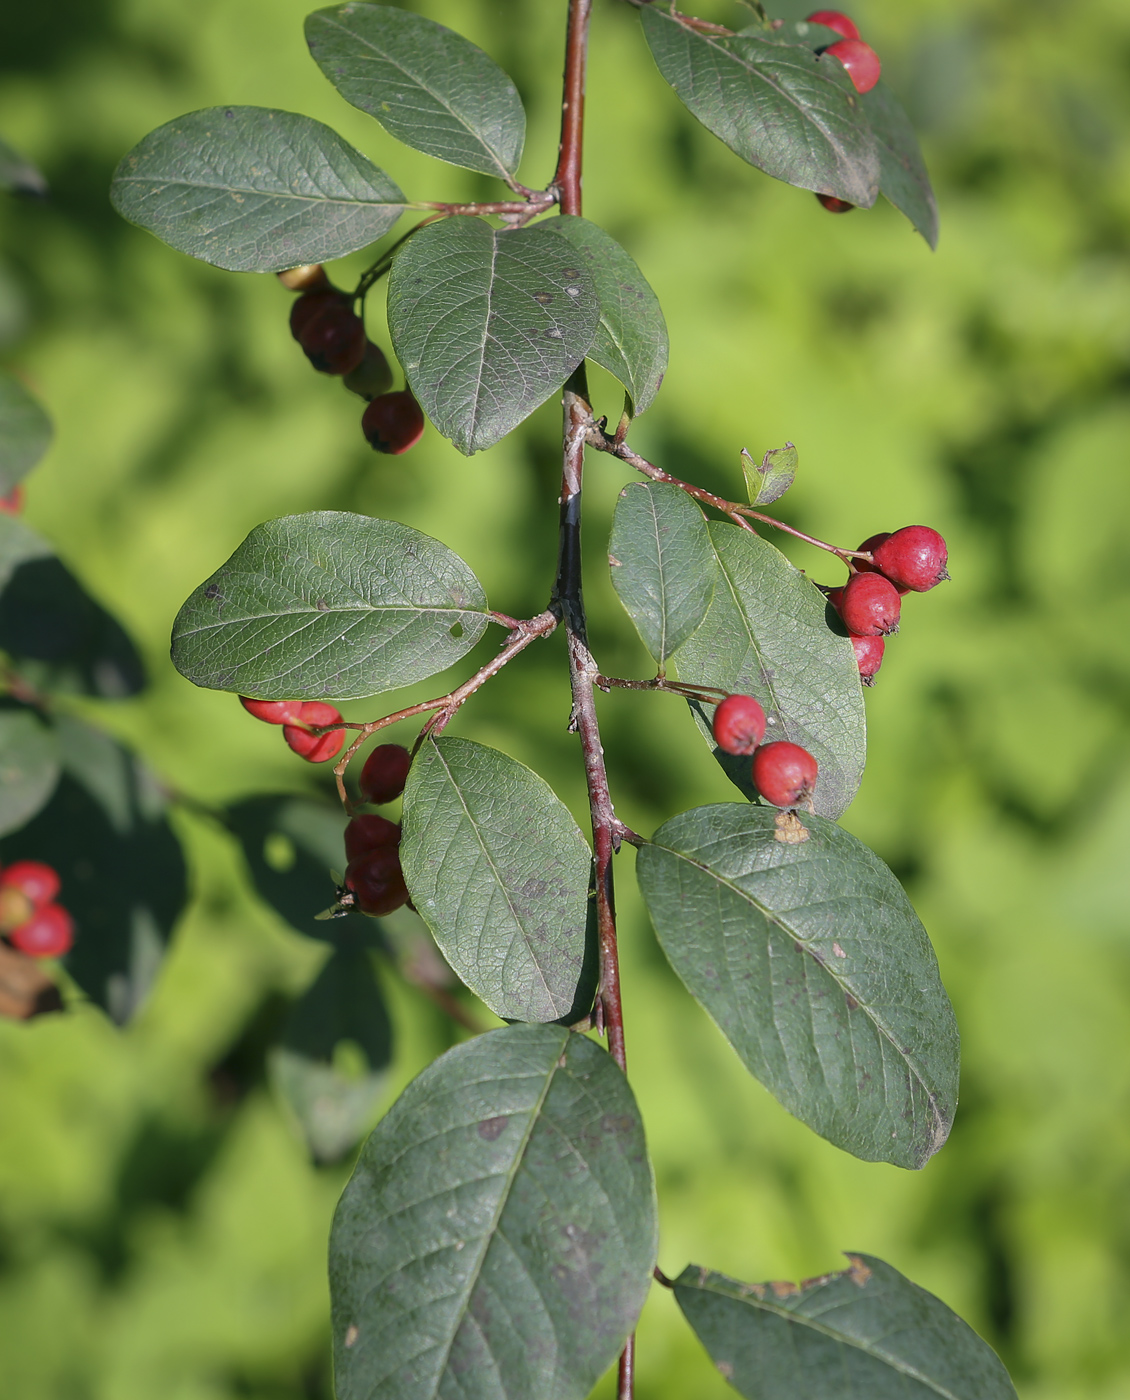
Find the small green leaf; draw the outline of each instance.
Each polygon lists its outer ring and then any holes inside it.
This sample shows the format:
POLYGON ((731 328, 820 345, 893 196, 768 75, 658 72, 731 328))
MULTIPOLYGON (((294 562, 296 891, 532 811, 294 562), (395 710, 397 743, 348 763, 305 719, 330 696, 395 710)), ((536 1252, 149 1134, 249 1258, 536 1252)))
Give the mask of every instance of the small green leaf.
POLYGON ((997 1354, 950 1308, 886 1263, 870 1255, 849 1253, 850 1269, 795 1285, 778 1281, 747 1285, 697 1266, 689 1266, 674 1283, 676 1300, 721 1374, 748 1400, 825 1400, 833 1394, 864 1396, 869 1400, 1016 1400, 1016 1392, 997 1354))
POLYGON ((479 218, 457 215, 426 227, 411 237, 394 260, 388 291, 388 317, 394 348, 415 394, 438 429, 467 455, 494 444, 558 389, 583 359, 596 335, 600 308, 585 261, 565 238, 546 224, 519 230, 495 230, 479 218))
POLYGON ((598 1045, 561 1027, 521 1025, 486 1033, 446 1053, 415 1079, 370 1136, 336 1212, 329 1245, 336 1388, 340 1400, 432 1400, 463 1395, 485 1400, 583 1400, 619 1353, 643 1306, 656 1256, 657 1226, 653 1179, 638 1111, 624 1074, 598 1045))
POLYGON ((707 525, 701 510, 681 488, 669 484, 635 483, 625 487, 617 501, 609 544, 609 561, 613 585, 648 650, 660 666, 689 638, 705 617, 714 590, 717 565, 707 525))
POLYGON ((752 505, 766 505, 777 501, 793 484, 798 468, 798 452, 793 444, 787 442, 784 448, 767 450, 761 463, 757 464, 743 448, 741 456, 743 472, 745 478, 749 500, 752 505))
POLYGON ((241 845, 257 892, 293 929, 311 938, 334 942, 333 926, 318 920, 317 915, 333 902, 334 890, 330 870, 343 871, 346 864, 343 841, 346 820, 340 803, 288 795, 252 797, 227 808, 226 819, 241 845))
POLYGON ((309 50, 323 72, 347 101, 374 117, 395 138, 440 160, 504 179, 516 172, 524 144, 525 116, 518 92, 510 78, 486 53, 452 30, 407 10, 352 0, 345 4, 317 11, 307 18, 305 28, 309 50))
MULTIPOLYGON (((865 761, 866 725, 858 668, 850 641, 829 629, 824 597, 780 552, 760 537, 725 522, 712 522, 709 527, 718 562, 714 594, 706 618, 675 656, 681 681, 755 696, 765 708, 768 722, 766 741, 787 739, 811 751, 820 766, 814 801, 818 812, 835 819, 847 808, 859 785, 865 761)), ((748 758, 734 758, 715 749, 716 756, 729 777, 747 796, 755 797, 748 758)), ((708 707, 691 705, 705 738, 712 743, 708 707)))
POLYGON ((578 216, 563 215, 549 226, 566 237, 583 257, 593 279, 600 306, 600 319, 596 335, 586 355, 618 378, 632 399, 634 414, 642 414, 653 403, 667 367, 669 343, 665 321, 657 297, 630 255, 602 228, 578 216))
POLYGON ((8 495, 17 484, 40 460, 49 446, 53 432, 51 420, 35 398, 12 375, 0 373, 0 496, 8 495))
POLYGON ((4 141, 0 139, 0 189, 15 193, 40 197, 45 196, 48 192, 47 180, 36 167, 4 141))
POLYGON ((837 1146, 865 1160, 918 1169, 945 1143, 957 1102, 959 1044, 957 1027, 927 935, 897 880, 872 851, 833 823, 813 815, 791 816, 754 805, 720 804, 693 809, 665 823, 636 858, 639 882, 664 952, 690 992, 705 1007, 748 1068, 791 1113, 837 1146))
POLYGON ((404 796, 402 858, 405 876, 413 902, 454 971, 500 1017, 511 1020, 542 1021, 579 1018, 590 1008, 576 1005, 585 962, 590 853, 582 835, 565 806, 537 774, 500 751, 463 739, 446 737, 424 743, 413 762, 404 796))
POLYGON ((48 801, 57 783, 60 771, 58 749, 54 733, 42 723, 33 710, 21 708, 0 708, 0 835, 16 830, 33 817, 48 801))
POLYGON ((861 96, 863 111, 877 139, 880 158, 880 189, 884 196, 906 216, 932 249, 936 248, 938 239, 938 212, 935 196, 914 129, 904 109, 884 82, 880 81, 876 87, 861 96))
POLYGON ((197 685, 268 699, 355 698, 379 694, 430 677, 460 659, 478 642, 488 622, 485 594, 469 567, 445 545, 406 525, 354 514, 326 511, 281 518, 255 528, 226 564, 190 596, 174 622, 172 657, 178 670, 197 685))
POLYGON ((654 2, 639 9, 644 31, 659 71, 697 119, 750 164, 783 181, 870 208, 875 201, 879 183, 879 154, 856 92, 842 65, 832 57, 815 58, 810 49, 761 32, 721 36, 699 33, 679 21, 673 13, 654 2))
POLYGON ((213 265, 233 271, 266 272, 342 257, 383 237, 403 211, 404 195, 386 175, 324 124, 299 114, 254 107, 217 107, 190 113, 151 132, 119 163, 111 188, 112 205, 124 218, 149 230, 174 248, 213 265))

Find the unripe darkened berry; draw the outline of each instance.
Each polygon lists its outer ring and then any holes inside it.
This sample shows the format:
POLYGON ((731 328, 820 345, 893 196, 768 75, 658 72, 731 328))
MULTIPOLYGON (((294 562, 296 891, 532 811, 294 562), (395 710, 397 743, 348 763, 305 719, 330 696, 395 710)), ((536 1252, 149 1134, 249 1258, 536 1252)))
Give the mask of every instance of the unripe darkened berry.
POLYGON ((302 703, 297 701, 280 702, 259 700, 248 697, 240 696, 240 703, 249 714, 266 723, 280 725, 294 722, 297 718, 302 703))
POLYGON ((753 781, 759 792, 768 802, 780 807, 794 807, 806 801, 813 794, 818 774, 818 766, 814 757, 801 746, 785 741, 778 741, 760 747, 755 753, 752 768, 753 781))
POLYGON ((336 708, 323 702, 303 702, 298 708, 296 718, 299 723, 283 725, 283 738, 292 750, 310 762, 324 762, 336 756, 345 743, 345 731, 333 730, 321 735, 311 734, 304 726, 323 726, 341 722, 342 716, 336 708))
POLYGON ((303 334, 309 324, 329 306, 333 305, 350 307, 349 297, 330 285, 303 293, 297 298, 292 306, 289 318, 290 329, 293 338, 301 343, 303 334))
POLYGON ((397 744, 383 744, 374 749, 365 761, 359 781, 361 800, 379 805, 392 802, 403 793, 412 759, 410 752, 404 746, 397 744))
POLYGON ((362 431, 375 451, 393 455, 404 453, 418 442, 424 431, 425 421, 422 409, 409 389, 378 395, 371 401, 362 418, 362 431))
POLYGON ((28 921, 12 931, 9 935, 12 945, 28 956, 41 958, 62 956, 69 951, 73 944, 74 930, 73 921, 67 911, 58 904, 49 903, 36 911, 28 921))
POLYGON ((346 827, 344 835, 345 854, 348 862, 368 852, 387 847, 397 847, 401 838, 401 827, 376 814, 362 814, 352 818, 346 827))
POLYGON ((60 878, 54 868, 45 863, 32 860, 21 860, 15 862, 0 872, 0 889, 13 888, 22 892, 36 908, 45 905, 54 900, 61 888, 60 878))
POLYGON ((353 893, 358 909, 367 914, 377 916, 388 914, 405 904, 409 897, 396 847, 383 847, 363 854, 352 860, 347 868, 344 879, 345 888, 353 893))
POLYGON ((946 569, 948 552, 945 540, 937 531, 925 526, 908 526, 896 531, 873 550, 875 566, 894 584, 913 591, 927 591, 950 577, 946 569))
POLYGON ((840 608, 840 613, 849 632, 862 636, 886 635, 897 630, 901 605, 901 599, 895 586, 881 574, 866 572, 856 572, 844 587, 840 608))
POLYGON ((366 339, 363 321, 353 312, 348 298, 327 298, 327 304, 305 324, 298 339, 303 350, 313 367, 321 372, 333 375, 346 375, 360 364, 365 351, 366 339))
POLYGON ((329 288, 330 282, 322 264, 305 264, 277 273, 278 280, 287 289, 298 292, 329 288))
POLYGON ((859 38, 845 38, 829 46, 824 52, 835 57, 843 64, 854 86, 859 93, 866 93, 876 86, 880 78, 881 70, 880 60, 874 50, 859 38))
POLYGON ((848 213, 857 207, 849 202, 830 195, 817 192, 816 197, 821 205, 830 212, 837 214, 848 213))
POLYGON ((882 665, 885 643, 883 636, 864 636, 852 634, 850 638, 855 654, 860 676, 865 685, 873 685, 875 675, 882 665))
POLYGON ((22 509, 24 492, 22 485, 17 485, 6 495, 0 498, 0 513, 18 515, 22 509))
POLYGON ((766 717, 761 704, 753 697, 741 694, 731 694, 723 699, 715 710, 713 721, 713 733, 715 741, 724 752, 735 755, 747 755, 753 753, 765 735, 766 717))
POLYGON ((364 399, 369 401, 391 389, 394 381, 393 373, 385 354, 377 344, 367 340, 361 362, 343 378, 344 386, 364 399))
POLYGON ((854 22, 847 16, 841 12, 833 10, 817 10, 806 17, 808 22, 821 24, 825 27, 833 30, 846 38, 855 39, 860 38, 858 29, 854 22))

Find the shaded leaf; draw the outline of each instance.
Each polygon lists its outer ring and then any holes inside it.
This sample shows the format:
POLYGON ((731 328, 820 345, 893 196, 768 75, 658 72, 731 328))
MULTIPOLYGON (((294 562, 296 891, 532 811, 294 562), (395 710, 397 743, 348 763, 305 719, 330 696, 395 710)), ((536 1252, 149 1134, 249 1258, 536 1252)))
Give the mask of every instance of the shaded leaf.
POLYGON ((330 871, 343 872, 346 864, 343 840, 346 818, 339 802, 288 795, 251 797, 229 807, 224 816, 240 843, 258 894, 297 932, 323 941, 335 941, 337 926, 315 918, 333 902, 334 886, 330 871))
POLYGON ((742 465, 749 500, 751 505, 768 505, 779 499, 793 485, 798 467, 798 452, 793 444, 787 443, 783 448, 767 450, 761 463, 756 463, 744 449, 741 455, 742 465))
MULTIPOLYGON (((682 681, 755 696, 764 707, 768 722, 766 741, 786 739, 804 747, 816 757, 820 770, 815 793, 816 811, 837 818, 850 803, 858 787, 865 761, 866 725, 858 668, 849 639, 829 629, 823 595, 771 545, 756 535, 724 522, 712 522, 709 527, 718 562, 717 578, 708 616, 675 656, 682 681)), ((748 796, 755 797, 748 758, 735 758, 715 748, 715 755, 733 782, 748 796)), ((709 720, 712 707, 691 705, 704 736, 713 745, 709 720)))
POLYGON ((122 217, 149 230, 172 247, 210 264, 234 271, 267 272, 341 257, 381 238, 403 212, 404 196, 392 180, 327 126, 299 114, 254 107, 216 107, 190 113, 151 132, 119 163, 111 188, 112 203, 122 217))
POLYGON ((660 666, 686 641, 705 616, 715 587, 716 561, 707 525, 701 510, 679 486, 654 483, 632 483, 623 489, 616 504, 609 544, 609 561, 613 585, 644 643, 660 666))
POLYGON ((53 431, 51 420, 35 398, 12 375, 0 373, 0 496, 8 495, 16 485, 40 460, 49 446, 53 431))
POLYGON ((513 230, 495 230, 478 217, 456 216, 428 226, 411 237, 394 260, 388 291, 388 317, 394 348, 415 393, 436 427, 467 455, 494 444, 553 393, 584 358, 595 338, 600 310, 591 276, 576 249, 549 225, 513 230))
POLYGON ((505 179, 516 171, 524 144, 525 116, 518 92, 510 78, 488 55, 462 36, 422 16, 395 7, 353 1, 308 15, 305 26, 308 47, 315 61, 346 100, 375 118, 390 134, 411 147, 450 163, 505 179))
POLYGON ((939 228, 936 199, 914 129, 903 107, 885 83, 881 82, 860 98, 863 110, 877 139, 880 158, 880 189, 884 196, 906 216, 932 249, 937 246, 939 228))
POLYGON ((42 808, 53 792, 60 774, 59 756, 55 735, 30 708, 3 706, 0 710, 0 834, 5 834, 22 826, 42 808))
POLYGON ((850 1269, 795 1285, 777 1281, 748 1285, 691 1265, 673 1284, 677 1302, 722 1375, 748 1400, 824 1400, 832 1394, 868 1396, 868 1400, 1015 1400, 1016 1392, 997 1354, 952 1309, 881 1260, 866 1254, 848 1254, 850 1269))
POLYGON ((525 1025, 492 1031, 448 1052, 415 1079, 370 1136, 335 1216, 330 1247, 336 1385, 340 1400, 425 1400, 472 1393, 480 1400, 583 1400, 619 1352, 642 1307, 655 1258, 657 1228, 654 1186, 639 1115, 627 1081, 610 1057, 593 1042, 559 1027, 525 1025))
POLYGON ((0 590, 4 589, 19 566, 28 561, 52 557, 54 552, 50 544, 15 516, 0 511, 0 590))
POLYGON ((42 197, 48 193, 47 181, 40 171, 29 161, 12 148, 7 142, 0 140, 0 189, 15 193, 42 197))
POLYGON ((413 762, 404 796, 402 862, 412 900, 453 970, 500 1018, 525 1021, 549 1021, 582 1016, 589 1007, 576 1005, 585 959, 590 857, 587 844, 567 809, 540 776, 502 752, 465 739, 444 737, 424 743, 413 762))
POLYGON ((832 822, 809 814, 800 817, 808 839, 790 841, 777 811, 738 803, 695 808, 665 823, 637 856, 637 875, 664 953, 692 995, 705 1007, 748 1068, 788 1110, 825 1138, 857 1157, 918 1169, 945 1143, 956 1109, 959 1050, 957 1027, 927 935, 896 878, 874 853, 832 822))
POLYGON ((230 559, 185 602, 174 623, 172 657, 178 670, 197 685, 268 699, 368 697, 424 679, 455 663, 477 643, 488 623, 485 594, 469 567, 448 547, 407 525, 350 513, 325 511, 281 518, 255 528, 230 559))

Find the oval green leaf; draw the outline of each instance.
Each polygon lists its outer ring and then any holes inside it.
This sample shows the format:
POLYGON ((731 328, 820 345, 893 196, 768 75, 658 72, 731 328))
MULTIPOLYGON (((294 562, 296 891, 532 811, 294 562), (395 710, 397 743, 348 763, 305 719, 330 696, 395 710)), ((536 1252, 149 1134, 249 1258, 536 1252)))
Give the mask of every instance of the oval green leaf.
POLYGON ((326 511, 281 518, 255 528, 226 564, 189 597, 174 622, 172 656, 176 668, 196 685, 269 699, 358 698, 382 693, 432 676, 460 659, 477 643, 488 623, 486 596, 471 570, 451 549, 421 532, 401 524, 348 513, 326 511))
POLYGON ((320 68, 347 101, 374 117, 390 134, 410 147, 452 164, 506 179, 516 171, 524 145, 525 115, 515 84, 489 56, 465 38, 435 22, 400 8, 356 1, 313 12, 304 24, 308 46, 320 68))
POLYGON ((996 1353, 949 1307, 881 1260, 869 1255, 848 1253, 851 1268, 796 1285, 779 1281, 747 1285, 697 1266, 689 1266, 673 1285, 678 1304, 722 1375, 748 1400, 825 1400, 833 1394, 865 1396, 870 1400, 1016 1400, 1016 1390, 996 1353))
POLYGON ((943 1145, 951 1126, 958 1096, 959 1034, 928 937, 899 883, 878 857, 836 824, 815 816, 794 817, 756 806, 720 804, 693 809, 665 823, 637 857, 638 879, 665 954, 692 995, 705 1007, 748 1068, 791 1113, 837 1146, 865 1160, 918 1169, 943 1145))
POLYGON ((708 529, 701 510, 680 487, 658 483, 633 483, 623 489, 616 504, 609 544, 609 564, 614 588, 649 651, 660 666, 688 639, 705 617, 714 591, 717 564, 708 529))
MULTIPOLYGON (((767 741, 785 739, 803 746, 816 757, 820 769, 815 794, 816 811, 833 819, 842 814, 854 796, 862 775, 866 752, 866 722, 858 669, 850 641, 828 628, 825 598, 778 550, 756 535, 724 522, 712 522, 709 527, 719 569, 708 616, 675 656, 681 681, 755 696, 765 708, 768 721, 767 741)), ((755 797, 748 759, 731 757, 714 748, 716 756, 732 781, 748 796, 755 797)), ((712 743, 709 721, 710 707, 691 706, 705 738, 712 743)))
POLYGON ((32 818, 49 800, 59 778, 60 768, 58 749, 54 733, 29 708, 0 709, 0 835, 16 830, 32 818))
POLYGON ((18 483, 40 460, 49 446, 53 432, 51 420, 35 398, 12 375, 0 373, 0 496, 8 495, 18 483))
POLYGON ((795 479, 799 463, 798 452, 793 444, 787 443, 781 448, 768 450, 759 465, 743 448, 741 456, 743 473, 746 483, 749 502, 754 505, 765 505, 773 503, 789 490, 795 479))
POLYGON ((151 132, 119 163, 111 188, 112 205, 124 218, 149 230, 169 245, 202 261, 233 271, 266 272, 341 257, 381 238, 403 212, 404 196, 392 180, 326 125, 300 114, 254 107, 217 107, 190 113, 151 132))
POLYGON ((437 428, 467 455, 494 444, 553 393, 584 358, 596 334, 600 307, 584 260, 566 239, 545 225, 520 230, 494 230, 481 219, 459 215, 425 227, 409 239, 394 261, 388 289, 388 319, 394 347, 414 392, 437 428))
POLYGON ((477 1400, 583 1400, 618 1354, 642 1309, 656 1255, 657 1227, 654 1185, 639 1114, 626 1079, 608 1055, 592 1041, 555 1026, 514 1026, 490 1032, 447 1052, 415 1079, 370 1136, 338 1208, 331 1233, 330 1262, 336 1389, 340 1400, 431 1400, 473 1393, 477 1400))
POLYGON ((585 963, 590 850, 568 811, 540 776, 502 752, 465 739, 445 737, 423 744, 413 763, 404 796, 402 864, 413 902, 454 971, 500 1018, 539 1022, 578 1018, 590 1008, 577 1004, 585 963))

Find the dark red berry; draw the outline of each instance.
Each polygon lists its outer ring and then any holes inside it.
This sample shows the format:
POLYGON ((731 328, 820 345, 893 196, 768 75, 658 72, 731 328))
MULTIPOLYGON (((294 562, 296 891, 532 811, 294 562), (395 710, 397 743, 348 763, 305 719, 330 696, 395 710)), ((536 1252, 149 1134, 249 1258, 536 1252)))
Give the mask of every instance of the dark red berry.
POLYGON ((713 718, 713 733, 715 741, 724 752, 735 755, 747 755, 753 753, 765 735, 766 717, 761 704, 753 697, 741 694, 732 694, 724 698, 716 709, 713 718))
POLYGON ((407 902, 408 892, 404 879, 397 847, 383 847, 360 855, 349 863, 344 878, 345 887, 353 894, 358 908, 366 914, 378 916, 390 913, 407 902))
POLYGON ((363 358, 366 342, 364 324, 353 311, 348 298, 327 298, 327 304, 304 325, 298 341, 312 366, 320 372, 342 376, 355 369, 363 358))
POLYGON ((809 798, 814 790, 818 774, 818 766, 814 757, 801 746, 785 741, 778 741, 760 747, 755 753, 752 768, 753 781, 759 792, 767 801, 779 807, 795 807, 809 798))
POLYGON ((0 498, 0 513, 18 515, 22 509, 23 501, 23 486, 17 485, 6 495, 0 498))
POLYGON ((350 307, 349 298, 328 284, 324 287, 302 293, 293 303, 289 319, 290 328, 293 338, 301 343, 303 333, 312 321, 331 305, 350 307))
POLYGON ((24 894, 35 907, 40 907, 53 901, 60 891, 61 885, 60 879, 53 867, 42 862, 30 860, 22 860, 14 862, 0 873, 0 888, 15 888, 24 894))
POLYGON ((842 606, 843 587, 829 588, 825 595, 827 603, 839 614, 842 606))
POLYGON ((292 750, 310 762, 324 762, 336 756, 346 742, 344 730, 333 730, 321 735, 311 734, 305 726, 323 726, 340 722, 342 717, 337 709, 323 702, 303 702, 298 708, 296 718, 298 722, 283 725, 283 738, 292 750))
MULTIPOLYGON (((856 548, 859 553, 869 552, 873 553, 880 545, 891 537, 891 532, 879 532, 867 538, 856 548)), ((861 559, 854 559, 853 563, 857 571, 879 573, 883 572, 876 563, 861 559)), ((913 590, 896 583, 895 586, 901 597, 913 590)))
POLYGON ((73 944, 74 926, 70 915, 61 905, 49 903, 36 911, 30 919, 8 934, 13 946, 28 956, 39 958, 60 957, 69 951, 73 944))
POLYGON ((835 214, 843 214, 851 211, 857 207, 849 202, 833 196, 817 192, 816 197, 821 205, 827 210, 835 214))
POLYGON ((917 592, 927 591, 950 577, 947 571, 948 552, 945 540, 937 531, 925 526, 908 526, 896 531, 873 550, 874 565, 895 585, 917 592))
POLYGON ((361 800, 379 805, 393 801, 403 793, 412 759, 411 753, 403 746, 396 744, 383 744, 374 749, 366 759, 359 781, 361 800))
POLYGON ((343 378, 343 382, 346 388, 368 401, 391 390, 394 380, 393 373, 385 354, 377 344, 367 340, 361 362, 343 378))
POLYGON ((881 636, 864 636, 852 634, 850 639, 854 650, 861 679, 865 685, 872 685, 874 676, 881 667, 885 648, 885 639, 881 636))
POLYGON ((857 91, 862 94, 871 90, 878 83, 881 72, 880 60, 874 50, 857 36, 839 40, 823 51, 832 55, 842 63, 857 91))
POLYGON ((817 10, 806 17, 808 22, 820 24, 840 34, 845 38, 856 39, 860 38, 858 29, 854 22, 847 16, 841 12, 833 10, 817 10))
POLYGON ((344 835, 344 843, 347 862, 351 862, 361 855, 381 848, 396 847, 401 840, 401 827, 376 814, 364 814, 353 817, 347 825, 344 835))
POLYGON ((378 395, 371 401, 362 418, 362 429, 367 440, 376 451, 393 455, 404 453, 418 442, 424 431, 425 421, 422 409, 409 389, 378 395))
POLYGON ((881 574, 869 572, 857 572, 851 576, 844 588, 840 608, 843 621, 849 632, 862 636, 885 635, 898 630, 901 599, 895 586, 881 574))
POLYGON ((298 292, 328 289, 331 285, 322 264, 305 264, 277 273, 278 280, 287 289, 298 292))
POLYGON ((248 697, 240 696, 240 703, 249 714, 266 723, 281 725, 294 722, 297 718, 302 702, 295 701, 279 702, 259 700, 248 697))

